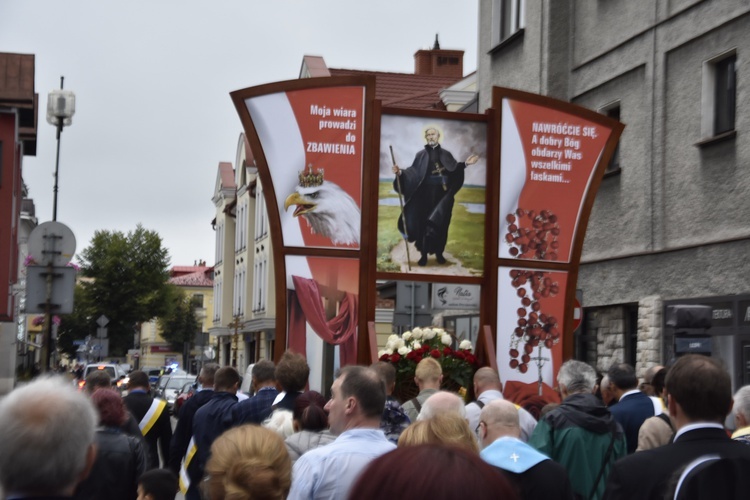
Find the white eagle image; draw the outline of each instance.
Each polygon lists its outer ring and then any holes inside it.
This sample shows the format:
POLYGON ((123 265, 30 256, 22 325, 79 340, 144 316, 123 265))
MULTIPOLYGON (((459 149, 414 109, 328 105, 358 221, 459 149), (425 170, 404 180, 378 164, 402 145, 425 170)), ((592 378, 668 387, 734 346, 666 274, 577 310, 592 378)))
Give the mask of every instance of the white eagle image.
POLYGON ((286 198, 284 206, 285 212, 292 205, 297 205, 292 215, 295 217, 302 216, 310 226, 313 232, 330 238, 334 244, 353 245, 359 245, 360 225, 361 216, 359 208, 352 197, 336 184, 330 181, 322 181, 319 185, 309 186, 298 185, 293 193, 286 198))

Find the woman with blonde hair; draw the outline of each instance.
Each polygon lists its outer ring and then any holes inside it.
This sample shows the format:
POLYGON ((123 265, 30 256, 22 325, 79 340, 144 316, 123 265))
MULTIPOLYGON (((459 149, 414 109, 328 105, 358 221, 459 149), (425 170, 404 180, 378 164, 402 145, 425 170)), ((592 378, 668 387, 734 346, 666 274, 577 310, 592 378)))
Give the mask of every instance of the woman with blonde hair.
POLYGON ((466 419, 454 413, 436 414, 428 419, 418 421, 406 428, 399 438, 398 447, 426 444, 446 444, 460 447, 475 453, 479 452, 476 436, 471 430, 466 419))
POLYGON ((291 462, 282 438, 274 431, 254 425, 248 424, 225 431, 211 446, 211 455, 205 469, 207 476, 203 488, 208 500, 280 500, 286 498, 291 484, 291 462))

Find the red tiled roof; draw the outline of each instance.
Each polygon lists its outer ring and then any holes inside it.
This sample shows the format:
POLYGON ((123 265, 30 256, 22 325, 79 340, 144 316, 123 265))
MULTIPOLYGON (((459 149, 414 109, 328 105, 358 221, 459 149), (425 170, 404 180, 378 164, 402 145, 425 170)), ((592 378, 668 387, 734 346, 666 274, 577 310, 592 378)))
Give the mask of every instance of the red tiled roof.
POLYGON ((330 68, 330 76, 367 75, 374 75, 376 80, 376 99, 381 99, 383 107, 392 106, 414 109, 445 109, 439 95, 440 91, 452 85, 462 79, 458 77, 452 77, 367 71, 361 70, 338 69, 330 68))
POLYGON ((213 281, 210 276, 213 269, 211 267, 199 266, 175 266, 172 270, 173 277, 169 279, 169 283, 180 286, 213 287, 213 281), (186 272, 189 270, 193 272, 186 272))
POLYGON ((198 271, 203 271, 212 269, 212 266, 204 266, 206 265, 200 266, 195 265, 193 266, 173 266, 170 272, 173 275, 192 273, 198 271))

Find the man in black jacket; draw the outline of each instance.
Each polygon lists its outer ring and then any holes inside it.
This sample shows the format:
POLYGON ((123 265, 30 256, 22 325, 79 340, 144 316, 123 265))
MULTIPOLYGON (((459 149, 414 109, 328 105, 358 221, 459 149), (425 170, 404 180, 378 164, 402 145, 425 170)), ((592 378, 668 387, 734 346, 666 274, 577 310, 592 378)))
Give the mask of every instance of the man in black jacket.
POLYGON ((130 374, 128 389, 128 395, 123 399, 127 408, 139 423, 140 430, 144 437, 148 454, 148 469, 159 468, 159 449, 165 464, 169 462, 170 443, 172 436, 172 428, 166 401, 152 397, 149 393, 150 387, 148 376, 144 371, 136 370, 130 374))
POLYGON ((697 355, 687 355, 678 359, 668 372, 666 380, 669 413, 677 431, 672 443, 661 447, 636 453, 617 462, 608 478, 604 498, 608 500, 631 499, 663 499, 675 474, 679 475, 683 468, 701 456, 714 455, 727 459, 750 459, 750 447, 730 439, 724 428, 723 423, 732 406, 731 379, 726 370, 713 358, 697 355))

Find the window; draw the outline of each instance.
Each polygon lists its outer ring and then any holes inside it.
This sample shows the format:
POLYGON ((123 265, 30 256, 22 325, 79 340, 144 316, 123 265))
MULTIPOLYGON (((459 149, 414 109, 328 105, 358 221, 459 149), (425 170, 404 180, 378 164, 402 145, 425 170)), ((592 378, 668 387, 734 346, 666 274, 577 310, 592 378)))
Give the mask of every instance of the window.
POLYGON ((737 57, 735 51, 730 51, 704 63, 701 133, 704 139, 725 135, 735 130, 736 97, 736 67, 737 57))
POLYGON ((194 309, 195 308, 203 308, 203 304, 204 298, 203 294, 194 294, 191 298, 191 303, 194 309))
POLYGON ((213 322, 216 323, 220 321, 221 319, 220 313, 222 306, 223 299, 221 291, 222 289, 222 279, 214 279, 214 301, 213 318, 213 322))
POLYGON ((715 98, 714 123, 714 135, 734 130, 735 126, 736 75, 736 55, 733 55, 720 61, 715 64, 715 79, 716 85, 714 94, 715 98))
MULTIPOLYGON (((605 171, 605 175, 611 173, 621 171, 620 154, 620 143, 618 140, 618 143, 607 167, 605 171)), ((621 109, 620 104, 618 101, 617 103, 611 104, 602 109, 601 113, 612 119, 619 121, 621 120, 621 109)))
POLYGON ((491 46, 495 47, 525 27, 524 13, 525 9, 525 0, 493 0, 492 5, 492 41, 491 46))
POLYGON ((224 240, 223 242, 224 234, 224 224, 223 220, 216 225, 215 256, 215 261, 217 265, 221 264, 223 261, 223 256, 224 240))

